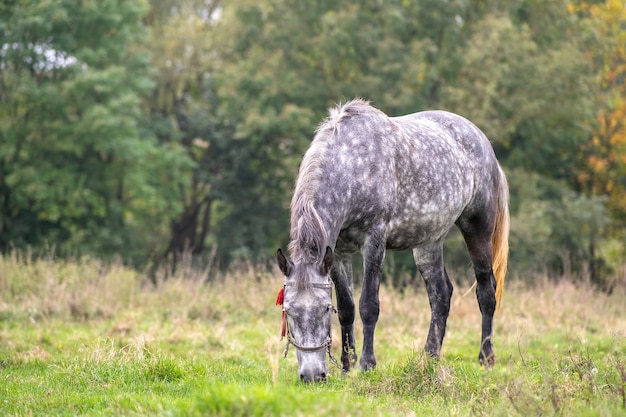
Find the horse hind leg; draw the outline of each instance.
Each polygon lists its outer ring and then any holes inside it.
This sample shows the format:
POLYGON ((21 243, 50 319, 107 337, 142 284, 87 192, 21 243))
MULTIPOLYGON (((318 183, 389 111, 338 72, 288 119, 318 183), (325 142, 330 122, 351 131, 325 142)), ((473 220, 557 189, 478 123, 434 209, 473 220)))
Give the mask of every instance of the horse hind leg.
POLYGON ((493 366, 496 359, 492 342, 493 318, 496 308, 496 281, 492 267, 492 261, 493 253, 491 235, 489 231, 493 230, 494 224, 490 217, 484 214, 460 219, 457 223, 464 237, 473 266, 477 283, 476 290, 477 299, 482 318, 481 345, 479 356, 480 364, 487 367, 493 366))
POLYGON ((444 266, 442 243, 438 243, 435 248, 426 251, 422 250, 414 249, 413 254, 415 262, 422 276, 427 288, 428 297, 431 310, 431 320, 427 339, 425 347, 425 351, 434 357, 439 358, 446 329, 447 321, 450 310, 450 304, 453 291, 453 287, 444 266))

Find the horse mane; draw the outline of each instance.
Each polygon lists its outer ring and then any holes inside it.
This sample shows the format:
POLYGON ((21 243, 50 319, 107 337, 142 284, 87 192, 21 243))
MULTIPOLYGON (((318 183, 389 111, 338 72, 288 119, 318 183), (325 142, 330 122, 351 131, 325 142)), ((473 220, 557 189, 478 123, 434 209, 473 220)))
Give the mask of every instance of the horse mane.
POLYGON ((326 246, 330 244, 328 233, 320 216, 314 204, 314 197, 318 192, 321 178, 323 174, 322 166, 328 154, 326 150, 339 133, 341 122, 347 118, 372 108, 367 100, 355 99, 343 105, 339 104, 329 110, 328 116, 318 127, 314 138, 301 163, 293 197, 291 203, 291 225, 289 250, 293 258, 309 263, 314 263, 320 261, 324 255, 326 246))
MULTIPOLYGON (((350 101, 349 101, 343 105, 340 103, 336 106, 329 109, 329 115, 320 125, 316 131, 318 135, 325 131, 327 135, 330 130, 333 134, 336 134, 342 120, 369 110, 370 111, 374 109, 370 104, 370 102, 361 98, 356 98, 350 101)), ((317 135, 314 139, 314 142, 317 138, 317 135)))
POLYGON ((303 193, 292 201, 292 211, 291 242, 289 245, 289 250, 294 260, 299 260, 308 264, 315 263, 321 260, 323 255, 322 250, 327 246, 328 235, 324 227, 321 219, 311 199, 307 199, 303 193))

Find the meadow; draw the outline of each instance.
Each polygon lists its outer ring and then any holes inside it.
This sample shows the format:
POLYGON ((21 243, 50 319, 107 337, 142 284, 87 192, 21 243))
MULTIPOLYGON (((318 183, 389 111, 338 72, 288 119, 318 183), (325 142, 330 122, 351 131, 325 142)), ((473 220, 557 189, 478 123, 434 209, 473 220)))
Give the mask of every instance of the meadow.
MULTIPOLYGON (((610 295, 599 293, 586 283, 535 277, 533 285, 510 279, 505 290, 502 309, 496 317, 494 335, 497 363, 491 370, 478 365, 480 317, 474 293, 465 294, 470 287, 457 284, 440 361, 422 355, 430 314, 423 285, 402 292, 383 286, 381 290, 381 314, 376 335, 378 369, 368 372, 353 371, 345 375, 332 367, 326 384, 303 384, 298 381, 294 349, 283 359, 284 341, 280 341, 280 308, 273 304, 283 280, 279 272, 244 264, 205 283, 209 271, 183 265, 174 273, 162 270, 157 287, 142 273, 119 264, 106 264, 90 258, 68 261, 14 254, 0 258, 0 416, 73 415, 109 416, 128 415, 207 416, 323 416, 337 414, 356 416, 554 416, 626 416, 626 289, 620 286, 610 295)), ((334 355, 340 354, 337 316, 333 320, 334 355)))

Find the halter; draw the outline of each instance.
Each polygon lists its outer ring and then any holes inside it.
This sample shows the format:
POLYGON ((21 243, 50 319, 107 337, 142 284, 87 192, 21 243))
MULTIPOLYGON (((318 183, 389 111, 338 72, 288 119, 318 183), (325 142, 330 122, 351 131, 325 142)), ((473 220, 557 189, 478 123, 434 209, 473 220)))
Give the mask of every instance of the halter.
MULTIPOLYGON (((281 341, 285 335, 287 338, 287 342, 283 354, 283 359, 287 356, 290 344, 294 346, 299 351, 307 353, 317 352, 326 349, 329 357, 332 363, 339 367, 338 361, 334 357, 331 352, 332 338, 331 326, 329 324, 329 333, 325 341, 321 344, 317 346, 303 346, 297 343, 291 331, 287 317, 287 313, 283 304, 285 287, 293 285, 293 284, 285 282, 283 289, 280 290, 276 301, 276 305, 283 305, 282 312, 282 320, 281 341)), ((331 281, 325 284, 311 284, 310 287, 321 289, 332 289, 333 285, 331 281)), ((337 313, 337 309, 331 304, 329 304, 327 309, 328 313, 332 312, 337 313)))

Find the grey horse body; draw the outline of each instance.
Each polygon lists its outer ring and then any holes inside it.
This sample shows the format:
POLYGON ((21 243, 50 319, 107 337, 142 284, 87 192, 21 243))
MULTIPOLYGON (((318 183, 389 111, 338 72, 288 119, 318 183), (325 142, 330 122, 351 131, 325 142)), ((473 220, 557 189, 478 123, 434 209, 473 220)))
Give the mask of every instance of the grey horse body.
MULTIPOLYGON (((291 278, 302 281, 324 279, 324 268, 313 268, 322 261, 327 247, 333 251, 333 258, 327 269, 335 285, 339 318, 342 329, 342 367, 348 371, 356 359, 353 327, 355 311, 352 289, 351 256, 359 250, 364 257, 364 277, 359 309, 364 335, 361 369, 370 369, 376 366, 373 345, 374 331, 379 313, 378 290, 386 250, 412 249, 415 261, 427 285, 432 316, 426 351, 435 356, 439 356, 449 309, 452 286, 443 265, 442 244, 449 230, 456 223, 464 234, 477 276, 479 304, 483 313, 483 336, 480 361, 494 357, 491 342, 491 319, 495 305, 495 281, 491 267, 491 239, 495 225, 498 199, 502 199, 502 184, 506 182, 488 140, 476 126, 460 116, 442 111, 427 111, 399 117, 389 117, 360 99, 333 109, 320 127, 302 162, 291 206, 291 236, 290 251, 294 267, 300 271, 291 278)), ((290 295, 285 292, 286 307, 290 295)), ((300 375, 306 380, 306 372, 300 375)))

